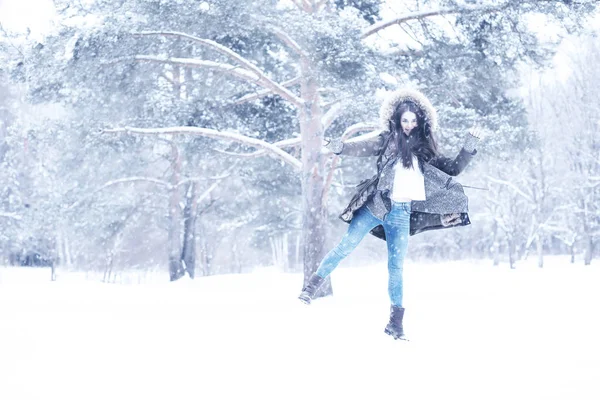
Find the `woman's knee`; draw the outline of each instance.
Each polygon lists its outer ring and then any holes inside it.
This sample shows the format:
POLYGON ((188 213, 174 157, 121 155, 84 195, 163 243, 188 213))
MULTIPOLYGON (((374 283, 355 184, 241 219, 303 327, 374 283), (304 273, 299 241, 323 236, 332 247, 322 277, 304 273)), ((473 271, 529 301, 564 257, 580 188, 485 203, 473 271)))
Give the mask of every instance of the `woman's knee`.
POLYGON ((358 243, 352 240, 342 240, 333 250, 338 256, 342 258, 346 257, 357 247, 358 243))

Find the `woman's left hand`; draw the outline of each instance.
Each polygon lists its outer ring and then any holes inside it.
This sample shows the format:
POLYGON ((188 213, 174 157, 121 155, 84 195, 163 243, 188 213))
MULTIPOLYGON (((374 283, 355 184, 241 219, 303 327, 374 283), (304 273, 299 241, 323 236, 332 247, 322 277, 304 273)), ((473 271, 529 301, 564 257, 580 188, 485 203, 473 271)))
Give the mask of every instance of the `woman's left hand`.
POLYGON ((484 131, 482 127, 476 124, 469 130, 469 134, 470 134, 476 138, 478 139, 482 139, 485 136, 484 131))

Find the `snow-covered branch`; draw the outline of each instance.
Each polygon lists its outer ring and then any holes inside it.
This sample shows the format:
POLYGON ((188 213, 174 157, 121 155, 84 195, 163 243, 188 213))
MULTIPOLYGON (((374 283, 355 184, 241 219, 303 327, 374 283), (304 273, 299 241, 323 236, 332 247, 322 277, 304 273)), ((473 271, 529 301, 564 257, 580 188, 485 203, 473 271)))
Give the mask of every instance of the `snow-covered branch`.
POLYGON ((212 191, 219 185, 220 181, 216 181, 212 183, 211 186, 202 193, 197 200, 198 203, 202 202, 205 198, 207 198, 212 191))
POLYGON ((368 131, 373 131, 369 133, 355 138, 349 139, 353 142, 358 142, 372 138, 376 133, 378 134, 379 125, 371 123, 358 123, 353 125, 352 125, 345 130, 341 137, 342 140, 346 139, 359 132, 368 131))
MULTIPOLYGON (((265 89, 267 90, 262 90, 255 93, 246 95, 234 101, 234 104, 238 105, 264 97, 275 93, 269 89, 265 89)), ((296 77, 292 79, 281 83, 282 86, 287 87, 292 86, 300 82, 301 77, 296 77)))
POLYGON ((303 10, 303 8, 300 0, 291 0, 291 1, 298 9, 303 10))
POLYGON ((230 176, 232 174, 229 172, 224 174, 216 176, 197 178, 189 178, 181 180, 176 186, 178 187, 193 182, 198 182, 210 180, 214 180, 219 181, 224 179, 230 176))
POLYGON ((219 52, 234 60, 248 71, 252 72, 259 78, 255 83, 271 90, 291 102, 298 107, 303 106, 303 100, 285 88, 268 77, 261 69, 257 67, 248 60, 230 49, 212 40, 199 38, 194 36, 179 32, 165 31, 147 31, 145 32, 134 33, 135 36, 149 36, 153 35, 162 36, 171 36, 189 39, 197 43, 201 44, 219 52))
POLYGON ((312 5, 310 1, 308 0, 299 0, 302 4, 305 11, 310 13, 312 10, 312 5))
POLYGON ((299 137, 294 137, 296 138, 292 138, 279 141, 274 143, 273 145, 279 147, 279 148, 292 147, 299 146, 301 143, 301 138, 299 137))
POLYGON ((238 162, 236 160, 227 170, 224 174, 218 176, 214 176, 209 178, 201 178, 203 179, 195 178, 185 179, 180 182, 177 186, 183 185, 189 182, 191 182, 210 179, 215 181, 204 191, 197 201, 199 203, 209 196, 209 194, 220 184, 223 179, 230 177, 232 173, 238 166, 238 162))
POLYGON ((136 182, 149 182, 157 184, 163 186, 167 187, 171 187, 171 184, 168 182, 163 180, 146 177, 139 177, 135 176, 133 177, 121 178, 107 182, 92 192, 88 194, 79 200, 73 203, 65 209, 70 210, 76 208, 86 200, 92 197, 97 193, 111 186, 123 183, 136 182))
MULTIPOLYGON (((121 183, 140 182, 149 182, 163 186, 168 189, 173 189, 174 187, 170 182, 163 180, 147 177, 141 177, 136 176, 117 179, 107 182, 82 198, 69 206, 65 209, 70 210, 76 208, 88 199, 107 188, 121 183)), ((218 176, 206 178, 191 178, 180 181, 176 186, 182 186, 190 182, 199 181, 216 180, 202 196, 209 194, 224 178, 230 177, 233 166, 227 170, 225 174, 218 176)), ((19 215, 17 219, 22 219, 19 215)), ((0 216, 4 216, 1 212, 0 216)), ((205 197, 201 197, 200 200, 204 198, 205 197)))
POLYGON ((118 133, 141 134, 151 135, 174 134, 190 134, 217 139, 233 141, 245 144, 250 146, 267 150, 267 154, 272 155, 290 164, 296 169, 301 170, 302 165, 300 161, 273 144, 264 141, 259 139, 252 138, 233 132, 223 132, 207 128, 189 127, 156 128, 152 129, 126 127, 122 128, 105 130, 103 131, 107 133, 118 133))
MULTIPOLYGON (((231 152, 220 150, 216 150, 217 152, 229 155, 241 157, 252 158, 262 156, 266 154, 267 150, 260 150, 250 153, 241 153, 231 152)), ((301 138, 290 138, 292 139, 287 139, 277 142, 273 143, 273 145, 280 148, 291 147, 296 147, 301 145, 301 138)))
POLYGON ((341 113, 342 109, 341 104, 340 102, 333 104, 333 106, 329 108, 329 110, 323 115, 322 120, 323 130, 326 131, 329 127, 341 113))
POLYGON ((532 204, 536 204, 532 197, 524 192, 520 189, 513 183, 512 182, 494 178, 488 175, 487 178, 493 182, 512 188, 513 190, 524 198, 529 202, 532 204))
POLYGON ((329 0, 319 0, 315 3, 314 8, 316 11, 320 11, 321 7, 325 5, 329 0))
POLYGON ((195 68, 207 68, 217 70, 229 74, 246 81, 253 83, 259 84, 260 77, 248 70, 229 64, 194 59, 182 58, 170 58, 148 55, 137 55, 132 58, 136 61, 142 61, 160 63, 195 68))
POLYGON ((295 40, 290 37, 287 33, 275 26, 270 26, 270 28, 276 36, 302 58, 304 59, 308 59, 308 55, 295 40))
POLYGON ((458 7, 444 8, 417 11, 401 15, 391 19, 379 22, 370 26, 370 27, 363 31, 361 38, 364 39, 390 26, 403 23, 412 20, 416 20, 434 16, 441 16, 451 14, 462 14, 478 12, 486 13, 499 11, 508 7, 511 5, 511 1, 505 1, 499 4, 469 5, 462 5, 458 7))
POLYGON ((0 217, 10 218, 11 219, 18 220, 22 220, 22 216, 21 216, 17 214, 12 213, 0 212, 0 217))

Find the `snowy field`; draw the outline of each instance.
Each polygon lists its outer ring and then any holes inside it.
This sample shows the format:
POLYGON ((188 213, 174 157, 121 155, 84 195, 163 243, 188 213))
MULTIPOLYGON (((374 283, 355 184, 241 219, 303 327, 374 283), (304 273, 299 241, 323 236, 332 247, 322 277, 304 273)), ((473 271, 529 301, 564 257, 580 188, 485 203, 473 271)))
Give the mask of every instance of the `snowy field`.
POLYGON ((309 307, 296 300, 302 276, 263 269, 252 274, 219 276, 156 284, 102 284, 64 275, 56 282, 48 282, 49 270, 0 268, 0 400, 46 399, 171 399, 498 399, 600 399, 600 266, 571 265, 560 258, 550 259, 543 271, 527 264, 514 269, 471 263, 422 264, 413 262, 405 264, 405 328, 410 342, 395 341, 383 333, 389 312, 386 269, 382 263, 362 268, 339 268, 333 273, 335 296, 317 300, 309 307))

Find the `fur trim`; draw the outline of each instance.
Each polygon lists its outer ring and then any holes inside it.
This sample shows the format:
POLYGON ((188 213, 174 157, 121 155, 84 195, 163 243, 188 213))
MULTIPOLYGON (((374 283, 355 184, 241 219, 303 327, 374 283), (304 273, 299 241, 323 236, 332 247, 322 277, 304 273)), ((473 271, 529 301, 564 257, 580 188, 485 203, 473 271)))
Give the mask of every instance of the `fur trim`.
POLYGON ((419 91, 414 89, 404 88, 389 93, 383 102, 379 112, 381 128, 387 131, 389 127, 389 122, 398 104, 399 104, 407 100, 414 102, 423 112, 426 119, 429 122, 432 132, 436 132, 438 128, 437 112, 425 95, 419 91))

